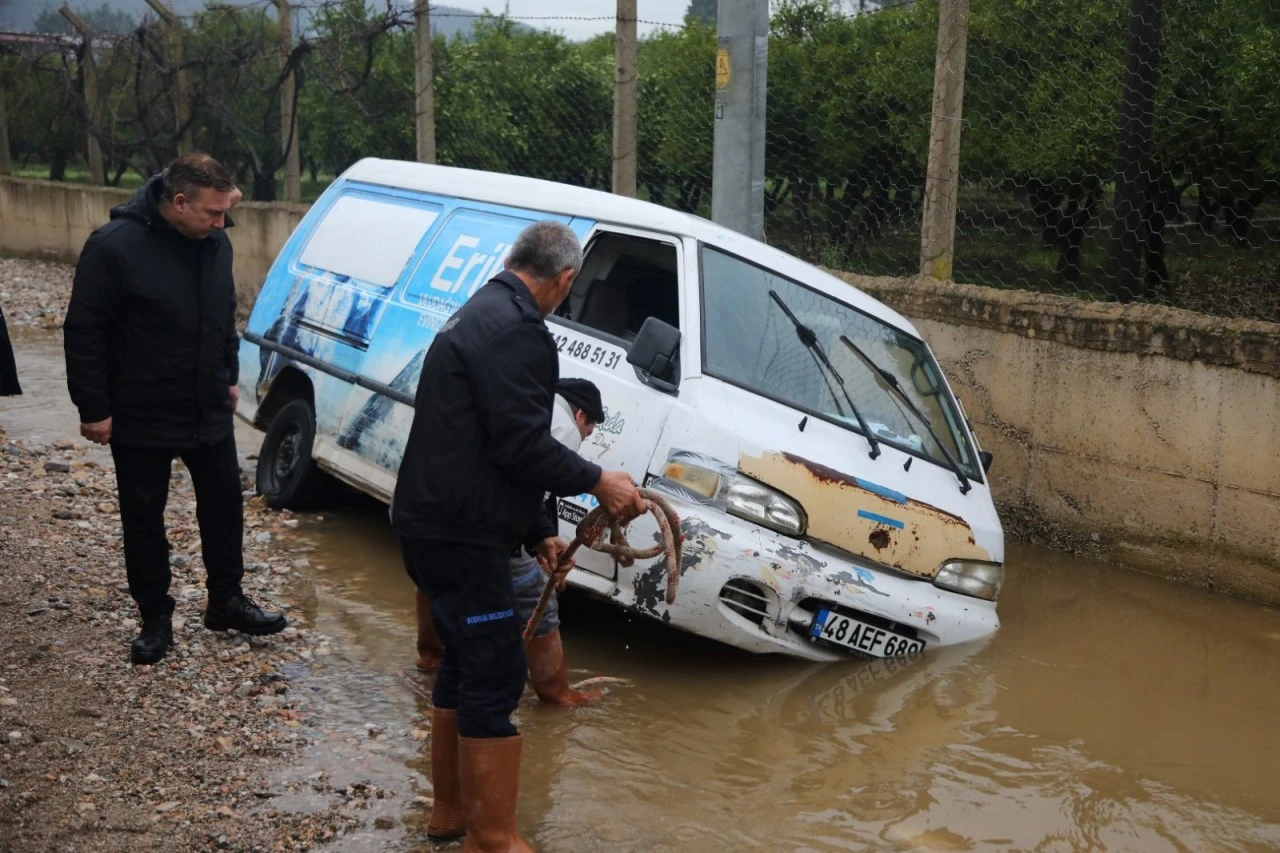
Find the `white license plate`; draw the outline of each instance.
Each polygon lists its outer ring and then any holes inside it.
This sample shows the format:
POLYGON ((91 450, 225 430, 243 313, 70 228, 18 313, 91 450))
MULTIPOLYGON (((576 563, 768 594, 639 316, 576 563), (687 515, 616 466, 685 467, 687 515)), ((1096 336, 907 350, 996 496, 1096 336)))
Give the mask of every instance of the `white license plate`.
POLYGON ((907 637, 873 625, 865 623, 843 614, 822 609, 815 618, 810 631, 811 638, 823 640, 865 655, 882 658, 909 656, 921 653, 925 646, 924 641, 907 637))

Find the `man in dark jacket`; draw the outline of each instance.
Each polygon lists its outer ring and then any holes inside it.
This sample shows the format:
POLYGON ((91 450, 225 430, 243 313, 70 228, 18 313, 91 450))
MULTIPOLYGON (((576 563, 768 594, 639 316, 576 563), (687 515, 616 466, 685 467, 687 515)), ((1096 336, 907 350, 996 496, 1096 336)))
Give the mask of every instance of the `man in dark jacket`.
POLYGON ((224 232, 234 187, 226 169, 206 154, 178 157, 162 175, 151 178, 131 201, 112 210, 110 222, 89 235, 78 264, 64 327, 68 388, 80 415, 82 436, 110 447, 115 462, 129 591, 141 610, 142 630, 131 646, 131 661, 147 665, 159 661, 172 643, 169 550, 163 521, 173 458, 180 457, 193 478, 209 598, 203 624, 211 630, 234 629, 257 635, 276 633, 287 625, 282 615, 265 613, 243 594, 243 523, 241 487, 232 416, 237 399, 238 357, 231 243, 224 232))
POLYGON ((0 396, 12 396, 21 395, 22 393, 17 373, 15 360, 2 308, 0 308, 0 396))
POLYGON ((526 665, 509 559, 517 545, 531 546, 549 565, 557 565, 563 544, 541 511, 543 495, 595 494, 607 511, 624 522, 643 511, 643 502, 629 474, 603 471, 556 441, 551 432, 553 398, 558 378, 558 352, 543 320, 567 295, 583 257, 577 237, 567 226, 549 221, 528 226, 514 242, 505 269, 478 291, 440 330, 426 356, 416 394, 415 412, 393 499, 392 522, 402 542, 407 572, 430 600, 433 620, 445 647, 433 692, 431 765, 435 799, 427 834, 440 839, 467 836, 465 850, 528 850, 514 828, 522 740, 509 720, 523 690, 526 665))

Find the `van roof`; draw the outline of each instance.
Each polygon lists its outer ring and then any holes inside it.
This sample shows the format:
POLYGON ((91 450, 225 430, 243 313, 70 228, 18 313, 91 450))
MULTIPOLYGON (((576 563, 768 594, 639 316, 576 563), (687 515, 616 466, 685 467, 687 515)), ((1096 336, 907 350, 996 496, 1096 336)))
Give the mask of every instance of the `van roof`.
POLYGON ((577 186, 514 175, 388 159, 363 158, 339 177, 343 180, 475 200, 495 204, 528 208, 609 223, 688 236, 768 267, 919 337, 914 325, 902 315, 843 280, 782 251, 703 218, 644 201, 577 186))

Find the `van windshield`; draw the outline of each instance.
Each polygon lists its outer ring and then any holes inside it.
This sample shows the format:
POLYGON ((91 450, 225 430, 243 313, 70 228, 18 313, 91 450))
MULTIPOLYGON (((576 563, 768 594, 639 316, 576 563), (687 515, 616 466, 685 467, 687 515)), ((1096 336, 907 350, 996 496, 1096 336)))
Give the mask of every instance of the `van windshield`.
POLYGON ((705 373, 861 433, 851 402, 878 440, 948 468, 940 440, 968 477, 982 481, 981 469, 961 423, 958 408, 942 381, 940 370, 922 341, 844 303, 774 273, 707 246, 701 246, 705 373), (880 369, 890 372, 934 430, 936 442, 924 422, 841 340, 844 335, 880 369), (844 390, 805 343, 771 291, 793 312, 797 321, 812 331, 844 385, 844 390))

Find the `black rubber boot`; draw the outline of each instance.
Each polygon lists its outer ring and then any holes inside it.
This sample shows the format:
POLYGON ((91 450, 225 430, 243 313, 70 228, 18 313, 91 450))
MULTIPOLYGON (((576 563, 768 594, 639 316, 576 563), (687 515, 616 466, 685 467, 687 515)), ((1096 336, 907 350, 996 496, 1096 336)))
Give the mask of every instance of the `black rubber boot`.
POLYGON ((144 617, 140 634, 131 642, 130 659, 132 663, 143 665, 155 664, 163 658, 172 643, 172 623, 170 615, 144 617))
POLYGON ((284 616, 279 613, 268 613, 243 594, 234 596, 218 605, 210 604, 204 613, 203 623, 206 628, 212 630, 236 630, 246 634, 260 636, 278 633, 288 626, 284 616))

